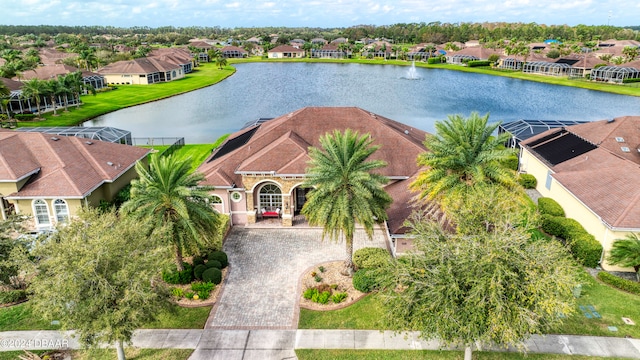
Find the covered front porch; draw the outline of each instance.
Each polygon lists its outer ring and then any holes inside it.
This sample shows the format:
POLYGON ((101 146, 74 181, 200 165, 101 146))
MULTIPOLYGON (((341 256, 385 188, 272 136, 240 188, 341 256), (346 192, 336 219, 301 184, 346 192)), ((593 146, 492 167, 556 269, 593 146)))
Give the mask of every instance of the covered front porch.
POLYGON ((301 186, 302 179, 262 178, 256 180, 251 188, 247 190, 247 225, 258 224, 272 226, 302 226, 307 224, 306 219, 301 215, 301 211, 306 201, 306 196, 309 190, 301 186))

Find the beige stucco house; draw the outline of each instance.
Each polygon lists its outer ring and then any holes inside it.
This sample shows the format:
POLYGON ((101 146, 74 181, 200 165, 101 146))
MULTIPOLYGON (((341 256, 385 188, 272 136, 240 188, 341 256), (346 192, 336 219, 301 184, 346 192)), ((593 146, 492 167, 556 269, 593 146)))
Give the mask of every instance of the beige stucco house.
POLYGON ((268 58, 272 59, 302 58, 305 56, 305 50, 288 45, 280 45, 268 51, 268 58))
MULTIPOLYGON (((586 230, 600 241, 604 249, 603 260, 615 240, 623 238, 630 233, 640 233, 640 116, 625 116, 606 120, 598 121, 552 129, 521 142, 520 163, 520 170, 535 176, 538 182, 537 189, 543 196, 552 198, 562 205, 567 216, 580 222, 586 230)), ((609 265, 604 259, 601 266, 607 270, 628 270, 609 265)))
POLYGON ((33 216, 32 230, 50 230, 60 222, 65 222, 83 206, 98 206, 101 200, 111 201, 120 189, 137 176, 134 165, 137 161, 145 159, 150 150, 126 145, 74 137, 59 136, 33 132, 17 132, 0 129, 0 212, 3 220, 12 212, 33 216))
POLYGON ((319 138, 326 133, 349 128, 363 134, 368 133, 375 144, 380 145, 380 149, 372 157, 385 161, 388 165, 379 171, 390 180, 386 189, 394 200, 388 212, 387 230, 392 240, 405 237, 404 221, 415 207, 411 200, 415 194, 409 191, 408 186, 420 169, 416 163, 417 156, 427 150, 422 144, 427 134, 423 131, 356 107, 307 107, 271 120, 256 123, 233 134, 197 169, 206 176, 204 184, 215 186, 214 194, 218 197, 217 211, 229 215, 233 225, 253 224, 270 217, 278 218, 282 226, 295 226, 305 202, 308 189, 302 186, 309 157, 308 152, 309 147, 320 147, 319 138))
POLYGON ((147 58, 140 58, 124 61, 119 61, 108 65, 98 70, 97 73, 103 76, 108 85, 144 85, 162 82, 166 82, 184 78, 185 74, 182 65, 173 63, 153 57, 147 58))

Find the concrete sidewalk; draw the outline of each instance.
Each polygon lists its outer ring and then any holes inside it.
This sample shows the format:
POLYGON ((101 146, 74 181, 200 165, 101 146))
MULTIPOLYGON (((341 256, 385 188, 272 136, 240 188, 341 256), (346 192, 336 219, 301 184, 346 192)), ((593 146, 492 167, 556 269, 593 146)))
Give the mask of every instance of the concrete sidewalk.
MULTIPOLYGON (((246 330, 181 329, 161 330, 137 330, 133 338, 132 346, 142 348, 174 348, 195 349, 189 360, 220 359, 231 360, 296 359, 295 349, 336 349, 435 350, 442 349, 439 342, 419 339, 417 331, 399 334, 389 331, 345 330, 246 330)), ((545 336, 534 336, 525 343, 530 353, 547 353, 640 359, 640 340, 634 339, 605 337, 562 335, 549 335, 545 336)), ((0 333, 0 351, 49 349, 62 348, 80 349, 79 343, 71 337, 72 332, 45 331, 10 331, 0 333)), ((516 351, 513 349, 494 349, 498 351, 516 351)))

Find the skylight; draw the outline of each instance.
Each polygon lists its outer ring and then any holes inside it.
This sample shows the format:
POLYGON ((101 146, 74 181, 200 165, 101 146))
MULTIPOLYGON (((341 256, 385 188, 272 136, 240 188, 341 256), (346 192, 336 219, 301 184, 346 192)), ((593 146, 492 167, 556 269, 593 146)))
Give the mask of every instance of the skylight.
POLYGON ((615 140, 620 143, 624 142, 624 138, 620 137, 616 137, 615 140))

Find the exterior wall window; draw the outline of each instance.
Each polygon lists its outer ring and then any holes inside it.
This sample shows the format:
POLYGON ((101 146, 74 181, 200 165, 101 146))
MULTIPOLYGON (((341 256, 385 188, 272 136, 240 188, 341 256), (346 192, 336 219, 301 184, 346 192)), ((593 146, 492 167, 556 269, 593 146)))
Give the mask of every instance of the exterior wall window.
POLYGON ((235 202, 238 202, 242 200, 242 194, 240 192, 234 191, 236 192, 231 193, 231 200, 235 202))
POLYGON ((545 186, 547 190, 550 190, 552 181, 551 171, 548 171, 547 174, 545 186))
POLYGON ((64 223, 68 222, 69 217, 69 213, 67 204, 64 200, 60 199, 56 199, 53 203, 53 207, 55 216, 58 223, 64 223))
POLYGON ((259 196, 259 209, 276 210, 274 209, 278 208, 282 209, 282 196, 281 189, 277 185, 273 184, 266 184, 260 189, 259 196))
POLYGON ((36 222, 36 225, 41 226, 46 225, 50 225, 50 221, 48 208, 46 202, 40 199, 33 201, 33 206, 34 214, 36 222))

